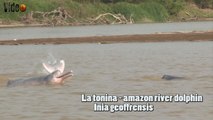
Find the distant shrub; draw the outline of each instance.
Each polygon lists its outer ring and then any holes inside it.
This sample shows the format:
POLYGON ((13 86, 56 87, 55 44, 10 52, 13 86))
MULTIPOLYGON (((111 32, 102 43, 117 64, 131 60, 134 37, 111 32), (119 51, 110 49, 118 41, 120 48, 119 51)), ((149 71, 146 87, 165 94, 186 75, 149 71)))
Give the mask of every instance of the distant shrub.
POLYGON ((165 7, 170 15, 177 15, 178 13, 184 6, 185 1, 183 0, 156 0, 165 7))
POLYGON ((212 10, 213 6, 213 0, 194 0, 195 4, 198 4, 196 5, 203 9, 204 8, 211 8, 212 10))
POLYGON ((148 13, 144 10, 143 11, 142 7, 136 4, 129 3, 125 2, 119 2, 114 4, 113 3, 112 9, 113 13, 119 14, 119 13, 123 15, 128 19, 130 18, 130 17, 134 19, 135 22, 140 21, 147 16, 148 13))
POLYGON ((117 14, 120 13, 124 15, 124 16, 128 18, 132 17, 135 21, 141 21, 143 19, 147 18, 153 21, 166 21, 167 17, 168 19, 168 14, 166 9, 165 8, 165 7, 160 4, 156 2, 147 2, 138 4, 134 4, 125 2, 119 2, 114 4, 113 3, 112 11, 117 14))
POLYGON ((155 21, 161 21, 159 22, 166 21, 169 16, 167 11, 164 6, 156 2, 144 2, 146 3, 142 3, 140 6, 142 10, 146 11, 147 14, 145 15, 146 17, 155 21))
POLYGON ((112 3, 123 2, 136 3, 141 2, 141 0, 100 0, 101 2, 108 3, 112 3))
POLYGON ((121 2, 114 4, 112 7, 113 12, 117 14, 120 13, 128 17, 132 14, 135 13, 136 9, 137 9, 135 4, 132 4, 124 2, 121 2))

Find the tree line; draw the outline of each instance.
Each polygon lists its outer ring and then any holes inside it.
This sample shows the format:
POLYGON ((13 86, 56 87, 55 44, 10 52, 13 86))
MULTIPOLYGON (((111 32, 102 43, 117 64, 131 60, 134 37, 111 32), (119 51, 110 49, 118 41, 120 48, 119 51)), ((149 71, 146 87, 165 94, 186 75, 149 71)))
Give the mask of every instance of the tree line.
POLYGON ((166 5, 168 7, 176 7, 177 4, 183 4, 187 2, 189 3, 193 3, 197 5, 198 7, 203 8, 201 9, 208 8, 213 9, 213 0, 74 0, 74 1, 82 3, 80 2, 86 2, 95 3, 100 2, 109 4, 110 3, 124 2, 133 3, 149 2, 157 2, 163 4, 161 5, 166 5))

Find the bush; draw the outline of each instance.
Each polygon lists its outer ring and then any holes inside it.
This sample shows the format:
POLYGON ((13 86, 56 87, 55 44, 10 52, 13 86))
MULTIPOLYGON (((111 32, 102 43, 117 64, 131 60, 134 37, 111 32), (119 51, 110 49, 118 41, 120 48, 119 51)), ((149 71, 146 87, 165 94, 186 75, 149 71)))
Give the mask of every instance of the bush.
POLYGON ((121 2, 114 4, 112 7, 113 12, 117 14, 120 13, 126 16, 126 17, 130 17, 130 15, 135 13, 136 9, 137 9, 135 4, 132 4, 124 2, 121 2))
POLYGON ((194 0, 195 4, 198 4, 196 5, 203 9, 204 8, 213 8, 213 0, 194 0))
POLYGON ((169 16, 167 11, 164 6, 161 5, 161 4, 154 2, 146 2, 140 5, 143 11, 144 11, 148 14, 145 15, 146 17, 155 21, 160 21, 158 22, 166 21, 169 16))
POLYGON ((112 11, 117 14, 119 13, 123 14, 126 18, 128 18, 132 17, 136 22, 138 21, 142 21, 142 20, 147 18, 153 21, 160 21, 158 22, 164 21, 168 18, 168 14, 166 9, 160 4, 156 2, 147 2, 138 4, 134 4, 125 2, 119 2, 114 4, 113 3, 112 11))
POLYGON ((170 15, 177 15, 180 10, 183 9, 185 1, 183 0, 158 0, 158 2, 164 6, 167 10, 170 15))
POLYGON ((123 14, 128 20, 131 16, 133 18, 135 22, 140 21, 144 18, 145 18, 145 17, 148 13, 141 8, 141 6, 134 4, 123 2, 119 2, 114 4, 113 3, 112 9, 113 13, 117 14, 121 13, 119 14, 123 14))
POLYGON ((140 0, 99 0, 102 2, 107 3, 111 3, 124 2, 134 3, 138 3, 142 1, 140 0))

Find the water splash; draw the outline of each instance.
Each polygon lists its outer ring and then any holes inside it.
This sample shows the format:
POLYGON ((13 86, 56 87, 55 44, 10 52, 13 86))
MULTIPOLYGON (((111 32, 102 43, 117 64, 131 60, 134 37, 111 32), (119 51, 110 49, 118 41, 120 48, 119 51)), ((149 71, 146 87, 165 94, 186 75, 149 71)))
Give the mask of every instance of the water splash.
POLYGON ((46 72, 51 73, 55 71, 55 70, 59 70, 62 74, 64 72, 65 64, 64 60, 59 60, 54 57, 50 52, 47 57, 47 60, 42 62, 43 67, 46 72))

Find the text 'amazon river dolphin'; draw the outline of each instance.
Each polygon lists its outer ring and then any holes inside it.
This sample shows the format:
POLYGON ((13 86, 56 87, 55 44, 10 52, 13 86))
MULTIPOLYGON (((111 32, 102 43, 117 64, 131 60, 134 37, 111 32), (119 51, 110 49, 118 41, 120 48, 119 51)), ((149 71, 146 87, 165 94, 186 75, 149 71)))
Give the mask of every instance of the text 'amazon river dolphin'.
POLYGON ((37 77, 26 79, 10 80, 8 81, 7 85, 8 87, 23 86, 27 86, 32 85, 30 86, 43 85, 48 85, 59 84, 63 84, 65 79, 69 77, 73 76, 72 72, 68 72, 63 74, 58 70, 57 70, 53 72, 48 75, 44 76, 37 77))

